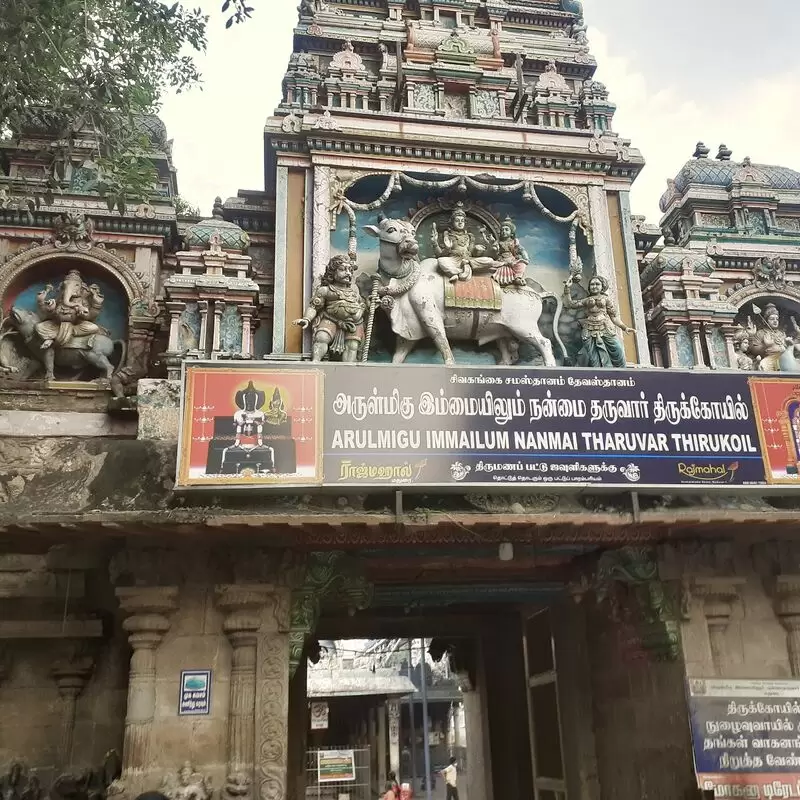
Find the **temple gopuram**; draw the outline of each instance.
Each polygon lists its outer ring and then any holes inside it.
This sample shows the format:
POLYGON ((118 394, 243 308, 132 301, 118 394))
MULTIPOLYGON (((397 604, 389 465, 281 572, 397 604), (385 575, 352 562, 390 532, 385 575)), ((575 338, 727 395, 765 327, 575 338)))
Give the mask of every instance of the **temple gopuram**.
POLYGON ((633 214, 629 190, 646 162, 637 147, 615 131, 613 88, 596 81, 589 31, 579 0, 301 0, 281 101, 264 131, 264 188, 216 199, 207 218, 176 214, 177 180, 166 129, 156 116, 140 120, 159 179, 148 202, 112 211, 99 193, 91 129, 72 145, 59 191, 37 203, 45 177, 40 147, 53 135, 38 116, 0 143, 0 792, 3 800, 135 800, 146 791, 173 800, 373 800, 391 772, 419 798, 444 797, 439 771, 457 754, 459 791, 465 800, 667 800, 698 797, 800 797, 800 311, 800 172, 699 144, 663 194, 659 224, 633 214), (343 641, 366 641, 351 658, 343 641))

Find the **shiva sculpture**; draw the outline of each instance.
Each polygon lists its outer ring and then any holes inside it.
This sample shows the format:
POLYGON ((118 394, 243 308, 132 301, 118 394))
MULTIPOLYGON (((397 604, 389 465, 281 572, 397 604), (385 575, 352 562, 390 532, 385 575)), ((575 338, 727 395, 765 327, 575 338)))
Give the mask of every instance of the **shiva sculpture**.
POLYGON ((125 342, 113 340, 105 329, 96 323, 105 299, 96 283, 86 286, 78 270, 69 270, 52 298, 53 286, 49 284, 36 296, 37 313, 15 305, 3 325, 10 323, 12 330, 6 329, 0 336, 0 365, 8 371, 19 373, 22 379, 30 377, 43 367, 46 381, 55 380, 55 368, 59 367, 72 378, 78 378, 88 369, 103 378, 110 380, 116 369, 124 360, 125 342), (117 355, 116 363, 111 362, 117 355))
POLYGON ((501 225, 499 240, 484 227, 480 229, 485 241, 493 249, 499 265, 494 269, 492 276, 497 283, 502 286, 515 285, 526 286, 526 271, 530 261, 526 251, 516 237, 516 226, 510 217, 506 216, 501 225))
POLYGON ((608 283, 605 278, 595 275, 590 279, 588 287, 588 296, 579 300, 574 300, 571 295, 572 275, 565 283, 563 298, 564 307, 568 309, 583 309, 587 315, 582 321, 582 346, 577 359, 577 366, 598 368, 607 367, 625 368, 626 364, 624 346, 616 333, 616 329, 629 333, 635 333, 635 329, 626 326, 620 319, 615 305, 608 293, 608 283))
MULTIPOLYGON (((473 341, 481 345, 496 341, 500 350, 502 364, 513 364, 514 341, 529 343, 539 351, 546 366, 556 366, 551 342, 542 334, 538 326, 542 311, 542 297, 553 295, 536 293, 532 287, 514 287, 514 291, 503 289, 489 276, 464 279, 464 273, 470 274, 475 264, 473 238, 465 229, 463 208, 457 206, 451 221, 456 238, 449 237, 449 252, 458 247, 458 254, 419 260, 415 226, 411 222, 379 216, 377 225, 366 225, 363 230, 380 241, 377 279, 371 299, 370 319, 381 297, 381 305, 388 311, 392 328, 397 338, 392 363, 402 363, 419 341, 431 338, 447 366, 455 363, 449 341, 473 341), (484 305, 457 306, 451 302, 459 287, 485 289, 481 282, 488 284, 488 302, 484 305), (451 279, 462 278, 457 287, 451 279), (452 274, 442 276, 443 267, 452 274)), ((486 258, 487 264, 495 264, 494 259, 486 258)))
POLYGON ((431 243, 437 258, 438 269, 452 282, 459 280, 466 281, 470 279, 474 271, 487 271, 499 265, 492 258, 483 255, 486 249, 484 245, 476 244, 474 235, 466 228, 467 219, 465 207, 462 202, 457 202, 451 214, 450 227, 441 234, 441 243, 437 225, 433 223, 431 231, 431 243))
POLYGON ((359 348, 364 338, 364 317, 366 305, 354 280, 355 266, 348 256, 338 255, 331 258, 303 317, 292 323, 305 329, 314 321, 314 329, 311 359, 315 362, 323 361, 328 354, 340 354, 343 362, 357 362, 359 348))
POLYGON ((210 800, 213 792, 210 780, 206 777, 196 772, 190 762, 185 762, 177 774, 177 783, 172 775, 165 777, 160 791, 170 800, 210 800))
POLYGON ((234 400, 238 410, 234 412, 235 434, 234 447, 241 447, 241 435, 252 436, 255 430, 257 440, 257 446, 263 446, 263 428, 265 420, 265 413, 262 408, 266 400, 266 393, 262 390, 257 390, 251 379, 245 389, 236 392, 234 400))

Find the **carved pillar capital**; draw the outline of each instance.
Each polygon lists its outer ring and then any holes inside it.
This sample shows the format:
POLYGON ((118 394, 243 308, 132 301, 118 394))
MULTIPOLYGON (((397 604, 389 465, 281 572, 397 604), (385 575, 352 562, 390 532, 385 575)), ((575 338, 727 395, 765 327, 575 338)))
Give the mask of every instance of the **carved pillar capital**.
POLYGON ((703 601, 703 611, 706 622, 712 659, 716 674, 723 675, 725 660, 725 636, 735 604, 738 599, 740 591, 745 582, 745 578, 726 577, 698 577, 693 579, 691 585, 692 594, 703 601))
POLYGON ((776 615, 787 632, 787 647, 791 670, 793 677, 800 677, 800 575, 780 575, 775 578, 773 588, 774 606, 776 615))
POLYGON ((62 699, 62 727, 59 757, 59 762, 62 769, 68 769, 72 764, 73 736, 75 722, 77 699, 89 681, 94 668, 94 658, 78 647, 64 657, 55 661, 50 670, 62 699))
POLYGON ((75 653, 54 662, 51 668, 51 673, 62 697, 78 696, 81 692, 90 678, 94 668, 94 659, 91 655, 75 653))
POLYGON ((121 610, 127 615, 122 627, 128 634, 129 641, 134 650, 141 648, 155 649, 171 626, 169 616, 176 610, 178 589, 174 586, 164 586, 160 587, 117 587, 116 592, 121 610))
POLYGON ((776 614, 787 629, 793 628, 800 624, 800 575, 778 575, 774 581, 773 591, 776 614))
POLYGON ((694 596, 703 600, 703 608, 704 614, 709 623, 716 621, 727 626, 735 603, 745 582, 745 578, 731 577, 694 577, 691 582, 691 591, 694 596))
POLYGON ((226 613, 222 628, 231 640, 240 634, 255 636, 261 624, 261 610, 268 605, 274 605, 273 587, 268 585, 225 584, 215 586, 216 603, 219 609, 226 613))

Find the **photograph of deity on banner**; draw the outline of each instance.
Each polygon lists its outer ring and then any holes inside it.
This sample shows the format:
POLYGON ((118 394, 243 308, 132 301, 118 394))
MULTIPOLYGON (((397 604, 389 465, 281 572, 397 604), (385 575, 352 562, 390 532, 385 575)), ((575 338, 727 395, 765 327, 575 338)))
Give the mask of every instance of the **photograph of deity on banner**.
POLYGON ((198 364, 187 367, 179 459, 178 485, 183 486, 218 485, 262 486, 276 484, 313 485, 321 483, 322 372, 315 370, 245 370, 198 364))
POLYGON ((793 484, 800 485, 800 382, 784 379, 751 377, 749 381, 763 454, 766 481, 773 484, 793 484))

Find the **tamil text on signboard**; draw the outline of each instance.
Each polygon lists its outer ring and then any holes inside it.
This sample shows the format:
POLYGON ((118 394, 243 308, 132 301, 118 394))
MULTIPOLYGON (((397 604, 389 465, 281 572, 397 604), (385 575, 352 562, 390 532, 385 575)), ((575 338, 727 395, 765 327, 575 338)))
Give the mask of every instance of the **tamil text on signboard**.
POLYGON ((206 715, 210 713, 211 686, 211 670, 186 670, 181 672, 181 678, 178 715, 206 715))
POLYGON ((688 682, 688 691, 695 766, 700 789, 714 789, 716 796, 753 798, 800 797, 800 681, 693 679, 688 682))
POLYGON ((271 486, 456 486, 509 487, 513 485, 635 487, 800 485, 800 380, 733 373, 684 373, 662 370, 601 371, 510 368, 288 364, 214 362, 186 366, 178 487, 271 486))
POLYGON ((355 780, 355 759, 353 750, 328 751, 319 750, 317 755, 318 783, 351 782, 355 780))

